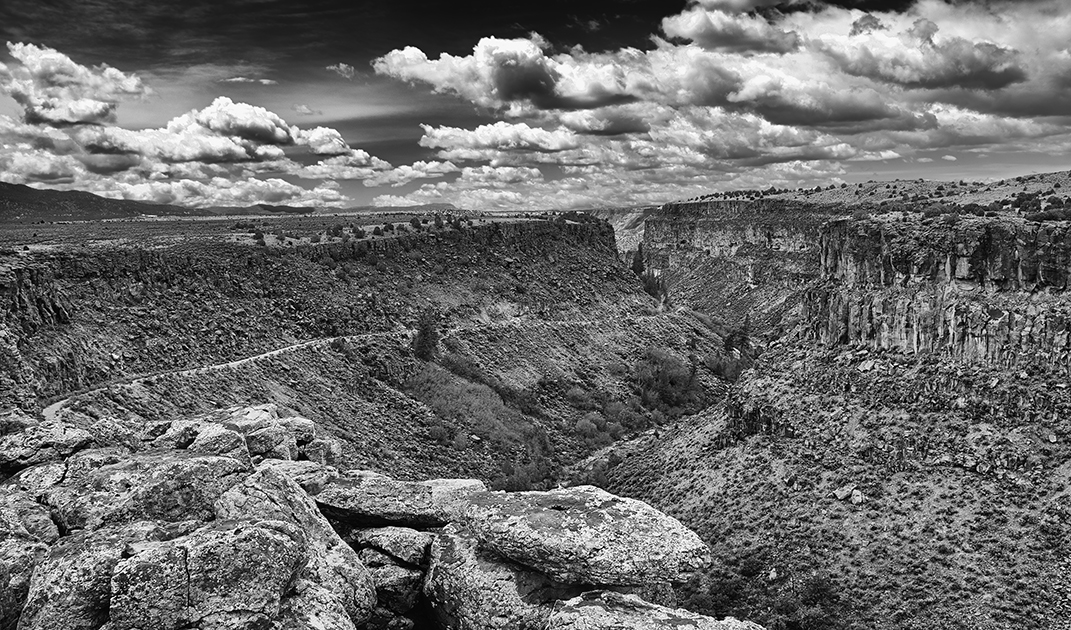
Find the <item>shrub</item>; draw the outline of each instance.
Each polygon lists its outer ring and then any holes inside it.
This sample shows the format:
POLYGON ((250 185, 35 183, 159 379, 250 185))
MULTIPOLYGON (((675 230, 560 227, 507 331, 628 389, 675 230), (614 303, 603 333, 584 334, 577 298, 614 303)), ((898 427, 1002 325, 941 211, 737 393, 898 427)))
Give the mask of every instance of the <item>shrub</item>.
POLYGON ((428 308, 421 313, 417 323, 417 331, 412 343, 412 349, 415 356, 426 361, 431 361, 435 359, 438 353, 438 347, 440 335, 439 330, 439 315, 434 309, 428 308))
POLYGON ((636 380, 636 392, 643 406, 649 409, 661 411, 672 417, 680 415, 688 410, 698 402, 699 389, 696 385, 696 371, 664 349, 651 347, 638 363, 635 370, 636 380))
POLYGON ((413 217, 410 222, 410 223, 414 230, 419 231, 421 227, 421 222, 419 218, 415 217, 413 217))

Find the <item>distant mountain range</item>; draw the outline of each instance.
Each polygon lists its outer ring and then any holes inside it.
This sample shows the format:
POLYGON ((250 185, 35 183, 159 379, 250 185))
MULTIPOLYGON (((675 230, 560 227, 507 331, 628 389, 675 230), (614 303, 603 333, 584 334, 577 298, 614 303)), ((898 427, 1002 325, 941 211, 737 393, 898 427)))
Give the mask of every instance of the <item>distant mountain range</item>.
POLYGON ((430 204, 405 208, 363 206, 344 209, 328 208, 316 208, 261 204, 243 207, 215 207, 199 208, 107 198, 87 192, 38 189, 23 185, 0 182, 0 222, 75 221, 88 221, 110 219, 132 219, 145 216, 235 216, 273 214, 299 214, 361 212, 372 212, 383 213, 400 211, 413 212, 436 212, 457 210, 452 204, 430 204))

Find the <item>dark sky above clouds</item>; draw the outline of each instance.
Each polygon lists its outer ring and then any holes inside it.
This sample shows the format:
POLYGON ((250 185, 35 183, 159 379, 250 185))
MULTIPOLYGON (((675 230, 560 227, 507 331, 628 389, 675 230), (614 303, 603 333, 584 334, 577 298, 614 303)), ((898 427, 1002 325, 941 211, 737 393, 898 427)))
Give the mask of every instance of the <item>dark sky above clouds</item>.
POLYGON ((980 178, 1071 168, 1071 4, 1063 0, 640 0, 448 3, 422 0, 400 3, 327 0, 2 0, 0 9, 0 133, 0 180, 152 201, 198 205, 244 205, 258 202, 337 206, 447 202, 478 208, 531 209, 660 202, 726 188, 799 186, 895 177, 980 178))

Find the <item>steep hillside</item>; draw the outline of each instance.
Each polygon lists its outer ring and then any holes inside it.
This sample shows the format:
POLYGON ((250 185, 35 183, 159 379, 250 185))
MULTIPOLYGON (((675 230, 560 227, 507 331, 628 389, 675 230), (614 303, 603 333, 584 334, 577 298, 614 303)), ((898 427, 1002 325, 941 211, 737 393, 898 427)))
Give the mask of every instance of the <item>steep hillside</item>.
POLYGON ((997 218, 891 216, 830 221, 820 232, 820 276, 801 294, 800 324, 773 343, 720 404, 634 442, 616 445, 589 463, 578 478, 598 479, 607 489, 653 502, 697 530, 714 548, 719 567, 693 585, 691 605, 710 612, 746 615, 772 628, 1065 628, 1071 616, 1071 589, 1065 563, 1071 548, 1071 432, 1065 419, 1069 413, 1067 331, 1068 226, 997 218))
POLYGON ((610 226, 578 215, 574 219, 498 221, 423 227, 420 232, 392 231, 393 236, 335 237, 273 236, 266 226, 263 246, 244 227, 216 234, 201 224, 187 237, 180 223, 168 235, 134 241, 114 238, 71 247, 53 244, 6 253, 0 295, 3 308, 3 404, 45 409, 46 416, 69 413, 153 420, 235 404, 270 401, 318 420, 342 440, 348 462, 382 472, 409 476, 474 475, 508 488, 540 483, 594 448, 697 409, 725 389, 705 366, 705 359, 724 355, 723 338, 701 318, 687 311, 662 312, 632 272, 618 259, 610 226), (417 356, 413 342, 417 335, 440 337, 427 356, 417 356))

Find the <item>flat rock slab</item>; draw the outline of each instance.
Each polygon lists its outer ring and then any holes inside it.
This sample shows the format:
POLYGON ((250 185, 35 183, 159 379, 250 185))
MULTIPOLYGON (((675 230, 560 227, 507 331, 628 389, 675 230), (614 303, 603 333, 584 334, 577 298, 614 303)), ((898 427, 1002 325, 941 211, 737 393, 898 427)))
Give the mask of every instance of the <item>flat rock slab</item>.
POLYGON ((594 591, 566 601, 557 606, 544 627, 547 630, 764 630, 761 626, 751 622, 740 621, 730 617, 721 621, 684 610, 664 607, 649 603, 635 596, 603 591, 594 591))
POLYGON ((541 492, 486 492, 470 495, 461 519, 486 548, 499 555, 544 573, 561 582, 578 584, 631 586, 657 582, 681 582, 711 562, 710 550, 695 533, 673 518, 640 501, 619 497, 592 486, 578 487, 541 492))
POLYGON ((417 482, 398 481, 380 474, 363 471, 351 471, 329 483, 314 497, 320 509, 329 517, 351 525, 370 527, 390 525, 406 525, 416 527, 438 527, 454 521, 466 498, 474 493, 487 491, 483 483, 472 479, 440 479, 417 482))

